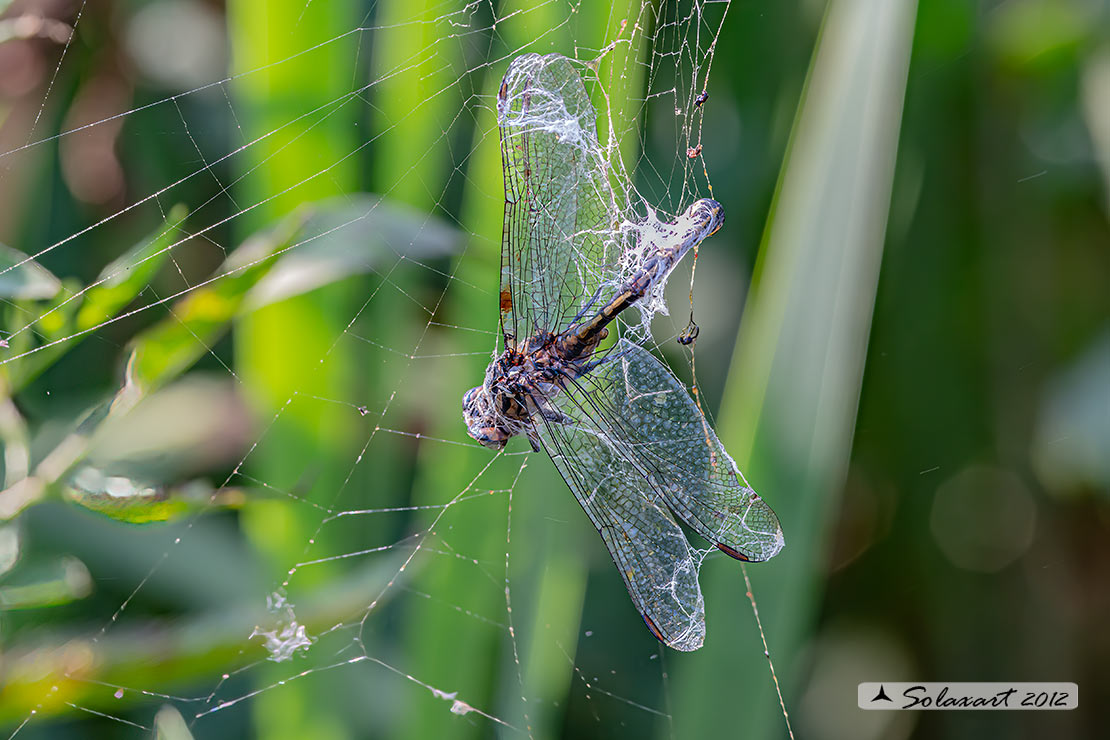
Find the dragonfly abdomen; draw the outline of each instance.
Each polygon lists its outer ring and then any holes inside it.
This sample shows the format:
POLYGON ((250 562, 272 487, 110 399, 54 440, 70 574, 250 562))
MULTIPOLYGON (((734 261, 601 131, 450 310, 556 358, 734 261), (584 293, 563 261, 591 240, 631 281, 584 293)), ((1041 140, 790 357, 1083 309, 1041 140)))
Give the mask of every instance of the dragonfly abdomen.
POLYGON ((575 359, 591 352, 608 334, 607 326, 622 312, 637 302, 667 276, 688 252, 703 240, 717 231, 723 223, 723 208, 716 200, 700 199, 693 204, 675 221, 665 225, 669 235, 677 235, 666 241, 644 260, 640 267, 624 284, 616 296, 607 303, 588 321, 570 327, 561 334, 557 342, 560 352, 566 360, 575 359))

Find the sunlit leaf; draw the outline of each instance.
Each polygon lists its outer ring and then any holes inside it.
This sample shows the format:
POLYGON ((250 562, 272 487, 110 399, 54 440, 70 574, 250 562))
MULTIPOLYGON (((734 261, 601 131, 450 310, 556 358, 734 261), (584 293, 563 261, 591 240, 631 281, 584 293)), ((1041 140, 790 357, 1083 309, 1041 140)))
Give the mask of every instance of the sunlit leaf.
POLYGON ((77 330, 86 329, 113 317, 145 288, 169 256, 173 244, 187 235, 180 227, 188 213, 185 205, 179 204, 171 209, 164 224, 133 248, 106 266, 97 278, 96 284, 86 294, 77 315, 77 330))
POLYGON ((60 280, 44 267, 23 253, 6 245, 0 244, 0 298, 20 300, 37 300, 53 298, 61 288, 60 280))
POLYGON ((27 303, 26 310, 30 312, 16 311, 11 314, 12 322, 7 330, 9 334, 5 342, 8 356, 21 355, 41 345, 51 345, 25 355, 4 367, 8 371, 13 393, 18 391, 56 361, 71 348, 72 343, 63 341, 51 344, 70 335, 74 324, 74 316, 81 303, 70 298, 81 289, 81 283, 71 278, 66 278, 60 282, 60 288, 51 300, 41 303, 27 303))
POLYGON ((139 399, 132 407, 118 402, 91 435, 86 462, 108 475, 150 482, 158 485, 189 477, 238 460, 255 432, 247 407, 233 382, 218 376, 194 375, 139 399))
POLYGON ((106 475, 91 465, 78 470, 65 489, 65 498, 85 508, 116 520, 136 524, 172 521, 193 513, 221 508, 239 508, 247 501, 242 489, 229 488, 216 491, 207 483, 198 481, 172 488, 144 484, 136 480, 117 475, 106 475))
POLYGON ((425 212, 379 196, 365 193, 322 202, 315 205, 300 235, 297 247, 284 254, 264 278, 251 291, 245 307, 250 310, 312 290, 333 282, 391 265, 398 257, 425 260, 456 253, 461 245, 461 233, 425 212))
POLYGON ((294 242, 305 221, 304 214, 294 214, 272 229, 250 238, 229 256, 216 279, 191 291, 172 306, 171 315, 139 334, 133 341, 127 368, 127 382, 144 392, 161 386, 191 366, 202 356, 211 351, 212 345, 228 330, 230 323, 239 313, 247 294, 276 264, 274 255, 294 242))
MULTIPOLYGON (((47 345, 22 357, 9 367, 13 389, 18 391, 72 349, 84 334, 79 334, 113 318, 145 289, 170 254, 170 247, 185 234, 178 228, 188 213, 184 205, 178 205, 171 209, 166 221, 138 244, 103 269, 98 278, 83 296, 73 298, 83 287, 71 278, 61 283, 46 272, 55 285, 48 295, 29 296, 54 299, 39 310, 10 330, 15 335, 7 340, 12 355, 29 352, 37 345, 47 345)), ((40 270, 38 265, 28 263, 0 277, 0 286, 7 275, 15 274, 31 265, 40 270)), ((0 250, 0 263, 5 258, 0 250)))
MULTIPOLYGON (((53 687, 71 700, 102 711, 118 711, 119 701, 129 693, 104 691, 104 685, 129 685, 138 677, 148 677, 153 665, 163 675, 179 680, 207 680, 214 666, 263 658, 265 653, 261 643, 243 641, 256 625, 265 623, 271 615, 261 599, 251 597, 247 584, 245 597, 177 620, 161 622, 149 619, 141 623, 118 626, 95 642, 75 641, 72 632, 66 629, 55 632, 41 630, 34 641, 27 640, 5 652, 4 702, 0 702, 0 722, 18 722, 33 711, 45 714, 67 708, 49 705, 44 709, 42 698, 53 687), (73 674, 73 650, 79 650, 85 672, 73 674)), ((385 585, 404 582, 422 567, 418 561, 402 567, 409 553, 399 549, 384 558, 376 559, 312 590, 298 601, 296 615, 310 633, 318 634, 347 619, 365 606, 366 594, 382 594, 382 606, 404 589, 385 585)))

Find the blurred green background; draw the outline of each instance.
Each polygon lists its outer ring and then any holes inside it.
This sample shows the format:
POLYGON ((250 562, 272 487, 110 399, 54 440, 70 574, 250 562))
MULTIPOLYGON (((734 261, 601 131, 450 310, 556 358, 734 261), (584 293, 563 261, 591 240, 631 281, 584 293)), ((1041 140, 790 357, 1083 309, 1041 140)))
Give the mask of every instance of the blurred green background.
POLYGON ((724 203, 728 223, 699 253, 693 292, 700 337, 692 356, 673 340, 686 323, 690 264, 668 286, 672 316, 654 325, 659 350, 698 391, 725 444, 782 521, 788 547, 772 561, 746 568, 794 734, 807 738, 1098 737, 1110 714, 1110 326, 1110 4, 1089 0, 641 3, 220 0, 0 0, 0 445, 0 731, 20 738, 135 737, 786 737, 788 732, 738 563, 711 555, 702 568, 709 631, 705 648, 689 656, 661 648, 643 627, 599 539, 548 461, 518 442, 498 456, 469 442, 458 411, 460 394, 478 381, 494 347, 502 196, 493 97, 508 61, 520 51, 557 51, 587 62, 611 45, 591 84, 602 133, 620 152, 639 191, 669 214, 708 194, 724 203), (1077 681, 1081 708, 1071 712, 862 712, 855 707, 856 683, 871 681, 1077 681))

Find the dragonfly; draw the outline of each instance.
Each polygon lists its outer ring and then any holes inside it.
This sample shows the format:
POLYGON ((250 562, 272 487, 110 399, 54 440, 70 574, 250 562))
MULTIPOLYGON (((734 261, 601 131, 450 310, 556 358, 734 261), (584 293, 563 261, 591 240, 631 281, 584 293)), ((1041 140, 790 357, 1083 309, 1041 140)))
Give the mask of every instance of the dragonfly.
POLYGON ((534 451, 545 450, 601 537, 651 635, 672 648, 688 652, 702 647, 705 635, 704 601, 698 581, 701 562, 710 549, 692 547, 679 522, 729 556, 745 562, 767 561, 784 546, 783 533, 774 511, 751 489, 684 385, 637 338, 627 310, 660 301, 662 285, 682 257, 719 229, 724 219, 722 205, 711 199, 699 199, 671 222, 653 217, 629 218, 606 152, 598 143, 595 111, 573 62, 560 54, 525 54, 512 61, 499 88, 497 103, 505 192, 499 300, 502 351, 494 356, 480 385, 463 394, 463 415, 469 435, 488 448, 502 450, 515 435, 526 438, 534 451))

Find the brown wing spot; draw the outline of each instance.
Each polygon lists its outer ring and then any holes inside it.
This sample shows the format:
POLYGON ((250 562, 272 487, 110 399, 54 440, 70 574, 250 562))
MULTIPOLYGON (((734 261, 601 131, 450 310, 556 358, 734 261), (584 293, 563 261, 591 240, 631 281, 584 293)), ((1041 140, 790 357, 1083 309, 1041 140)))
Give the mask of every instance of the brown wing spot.
POLYGON ((511 293, 507 290, 502 290, 500 294, 500 309, 503 314, 511 311, 513 307, 513 301, 511 293))
POLYGON ((642 617, 649 630, 653 635, 657 639, 667 645, 667 641, 652 619, 645 614, 642 614, 642 617))
POLYGON ((500 100, 503 101, 507 100, 508 88, 507 80, 503 80, 498 94, 500 100))
POLYGON ((752 562, 751 558, 731 547, 722 543, 716 543, 716 547, 726 554, 733 558, 746 562, 752 562))

